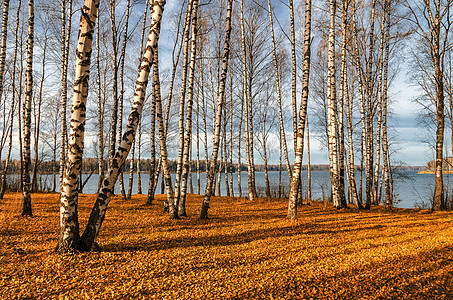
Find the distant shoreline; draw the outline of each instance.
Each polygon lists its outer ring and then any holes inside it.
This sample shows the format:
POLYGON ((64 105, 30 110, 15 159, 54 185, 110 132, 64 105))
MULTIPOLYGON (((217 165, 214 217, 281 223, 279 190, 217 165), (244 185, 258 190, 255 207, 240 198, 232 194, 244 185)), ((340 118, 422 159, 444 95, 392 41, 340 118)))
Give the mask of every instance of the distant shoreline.
MULTIPOLYGON (((429 170, 422 170, 424 171, 419 171, 418 174, 435 174, 435 171, 429 170)), ((453 174, 453 170, 449 171, 444 170, 443 173, 444 174, 453 174)))

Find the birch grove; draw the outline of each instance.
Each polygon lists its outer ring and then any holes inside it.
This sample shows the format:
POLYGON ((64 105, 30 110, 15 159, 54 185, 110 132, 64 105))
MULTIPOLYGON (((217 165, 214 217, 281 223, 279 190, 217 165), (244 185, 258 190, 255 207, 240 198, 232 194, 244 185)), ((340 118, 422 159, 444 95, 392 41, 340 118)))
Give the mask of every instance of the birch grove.
POLYGON ((33 193, 55 192, 60 194, 60 219, 57 252, 89 251, 97 247, 97 240, 110 201, 119 193, 121 200, 132 204, 144 192, 146 209, 162 209, 170 219, 211 216, 210 207, 216 205, 215 196, 225 196, 238 203, 251 203, 277 198, 288 202, 287 219, 298 219, 298 206, 320 201, 339 209, 369 210, 382 204, 389 210, 401 204, 400 190, 404 170, 423 171, 421 166, 404 166, 405 153, 428 146, 406 133, 406 123, 417 124, 416 130, 432 148, 432 159, 425 155, 427 173, 432 173, 432 195, 422 205, 438 211, 453 208, 449 178, 443 175, 451 168, 450 152, 453 135, 453 62, 452 49, 453 1, 402 1, 376 0, 282 1, 270 0, 261 4, 251 0, 183 0, 172 2, 163 17, 164 0, 131 1, 127 0, 84 0, 84 4, 70 0, 50 0, 44 3, 5 0, 0 3, 2 14, 0 55, 0 199, 12 192, 21 192, 23 216, 31 216, 33 193), (79 225, 79 196, 83 191, 97 194, 85 231, 81 236, 79 225), (421 110, 418 120, 406 111, 421 110), (69 121, 68 98, 72 98, 69 121), (75 34, 77 20, 79 33, 75 34))

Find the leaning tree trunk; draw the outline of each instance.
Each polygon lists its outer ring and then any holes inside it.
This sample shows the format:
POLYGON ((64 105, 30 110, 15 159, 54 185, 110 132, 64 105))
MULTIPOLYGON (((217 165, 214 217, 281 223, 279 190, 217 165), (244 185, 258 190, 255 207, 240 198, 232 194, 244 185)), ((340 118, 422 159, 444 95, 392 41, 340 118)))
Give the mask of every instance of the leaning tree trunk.
POLYGON ((299 111, 299 116, 297 134, 296 138, 295 159, 289 197, 288 212, 287 217, 291 219, 297 219, 297 198, 299 190, 301 169, 302 165, 304 134, 307 112, 307 103, 309 91, 309 83, 311 48, 311 0, 305 0, 305 18, 304 41, 304 49, 303 70, 302 92, 301 103, 299 111))
POLYGON ((210 199, 212 192, 218 154, 220 138, 220 129, 221 125, 222 109, 225 99, 225 87, 228 68, 230 49, 231 22, 232 8, 233 0, 228 0, 225 33, 224 52, 222 62, 222 69, 219 86, 219 92, 217 102, 217 109, 215 119, 215 128, 213 140, 213 149, 210 163, 210 167, 207 179, 206 189, 200 215, 200 219, 206 219, 208 216, 208 211, 210 199))
POLYGON ((86 102, 88 94, 88 88, 91 57, 92 40, 99 4, 99 0, 86 0, 82 10, 77 48, 76 67, 72 110, 70 128, 70 134, 68 142, 68 151, 66 167, 63 180, 63 187, 61 191, 60 204, 60 236, 56 251, 61 253, 68 252, 73 252, 77 250, 79 243, 78 200, 78 178, 81 171, 81 167, 84 143, 84 139, 86 111, 86 102))
POLYGON ((24 138, 23 147, 23 159, 24 171, 22 180, 23 182, 23 207, 22 216, 31 216, 32 214, 30 186, 31 145, 31 107, 33 99, 33 57, 34 35, 34 0, 28 0, 29 6, 28 31, 27 44, 26 67, 26 82, 25 93, 24 108, 23 115, 24 113, 23 122, 24 122, 23 129, 24 138))
POLYGON ((100 228, 105 217, 106 210, 113 192, 114 185, 118 177, 121 168, 124 164, 131 147, 142 112, 148 80, 149 73, 154 61, 154 55, 156 51, 160 28, 161 21, 165 0, 158 0, 153 2, 152 14, 152 22, 146 48, 139 68, 139 72, 135 87, 133 103, 121 144, 118 146, 104 182, 90 215, 87 226, 81 238, 81 249, 87 251, 91 249, 94 244, 99 233, 100 228))

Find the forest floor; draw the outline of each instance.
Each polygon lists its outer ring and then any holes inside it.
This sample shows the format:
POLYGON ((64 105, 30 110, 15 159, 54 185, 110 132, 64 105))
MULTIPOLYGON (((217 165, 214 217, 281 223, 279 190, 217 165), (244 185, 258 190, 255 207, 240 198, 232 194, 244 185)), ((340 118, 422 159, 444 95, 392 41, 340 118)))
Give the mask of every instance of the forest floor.
MULTIPOLYGON (((58 240, 59 212, 58 194, 32 194, 34 217, 21 217, 21 194, 7 194, 0 204, 0 299, 198 299, 453 299, 453 214, 445 212, 432 213, 425 210, 396 209, 390 212, 380 207, 373 207, 371 211, 359 211, 355 209, 336 210, 329 205, 314 202, 299 208, 298 221, 286 220, 287 200, 261 200, 253 202, 237 198, 213 197, 208 220, 198 220, 202 197, 190 195, 187 201, 188 218, 171 221, 162 209, 162 195, 158 195, 155 205, 145 206, 146 195, 133 196, 132 200, 124 201, 116 197, 112 199, 98 240, 100 251, 68 255, 58 255, 53 252, 58 240)), ((79 214, 82 231, 96 195, 84 195, 79 196, 79 214)))

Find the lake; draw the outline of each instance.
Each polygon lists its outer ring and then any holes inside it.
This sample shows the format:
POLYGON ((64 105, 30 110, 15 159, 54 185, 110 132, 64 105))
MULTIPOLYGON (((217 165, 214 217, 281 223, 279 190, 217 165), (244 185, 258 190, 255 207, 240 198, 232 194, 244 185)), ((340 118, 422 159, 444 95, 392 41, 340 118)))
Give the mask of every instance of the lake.
MULTIPOLYGON (((434 174, 419 174, 415 171, 404 171, 394 175, 394 179, 395 185, 394 190, 396 207, 407 208, 421 207, 430 208, 434 189, 434 174)), ((311 173, 312 183, 312 200, 318 200, 330 194, 330 179, 329 172, 318 171, 311 173)), ((83 192, 86 193, 96 193, 98 181, 98 174, 93 174, 85 186, 83 192)), ((269 171, 269 179, 272 193, 276 194, 278 189, 279 175, 279 171, 269 171)), ((264 194, 265 181, 264 178, 264 172, 256 172, 256 185, 259 193, 264 194)), ((444 175, 445 191, 450 194, 453 187, 453 175, 444 175)), ((242 195, 245 196, 248 190, 247 177, 247 172, 241 172, 241 183, 242 195)), ((147 193, 149 177, 147 173, 141 174, 142 188, 142 193, 147 193)), ((206 182, 205 173, 200 173, 200 190, 203 195, 206 182)), ((233 173, 233 187, 234 195, 238 197, 237 173, 233 173)), ((287 191, 289 182, 287 173, 285 170, 282 174, 282 183, 287 191)), ((192 177, 193 191, 197 194, 197 174, 193 172, 192 177)), ((226 197, 226 190, 224 177, 222 173, 221 182, 221 195, 226 197)), ((52 186, 52 175, 43 175, 42 179, 46 181, 48 186, 52 186)), ((304 194, 306 194, 307 182, 307 173, 303 172, 303 188, 304 194)), ((133 193, 137 193, 137 177, 134 173, 133 186, 133 193)), ((129 174, 124 174, 124 183, 127 191, 128 186, 129 174)), ((161 194, 160 177, 155 193, 161 194)), ((118 181, 115 186, 115 193, 120 193, 118 181)), ((357 183, 359 179, 359 174, 357 171, 355 175, 357 183)), ((172 174, 172 182, 174 185, 175 174, 172 174)), ((84 180, 88 175, 84 174, 83 176, 84 180)))

